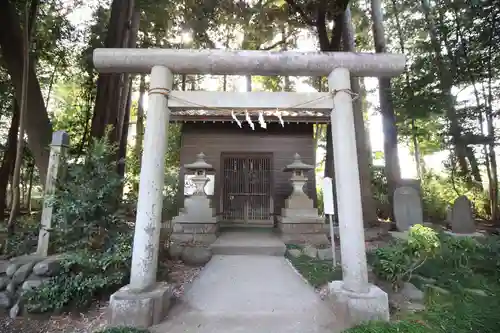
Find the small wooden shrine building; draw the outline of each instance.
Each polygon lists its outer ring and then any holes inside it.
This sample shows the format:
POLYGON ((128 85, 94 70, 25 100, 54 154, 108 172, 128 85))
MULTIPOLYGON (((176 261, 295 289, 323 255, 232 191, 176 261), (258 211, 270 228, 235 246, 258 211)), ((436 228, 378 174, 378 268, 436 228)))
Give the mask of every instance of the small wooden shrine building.
MULTIPOLYGON (((213 209, 221 227, 242 226, 250 226, 271 227, 275 226, 287 199, 293 191, 289 173, 282 170, 292 162, 295 154, 299 154, 303 163, 316 166, 316 145, 314 135, 314 125, 329 123, 329 115, 318 111, 243 111, 184 110, 180 111, 172 110, 170 121, 182 123, 180 162, 181 166, 180 179, 181 189, 180 193, 184 196, 185 175, 187 174, 182 166, 194 161, 198 153, 204 152, 206 161, 214 167, 213 193, 207 193, 211 196, 213 209)), ((316 205, 317 199, 315 174, 313 169, 307 172, 308 181, 304 189, 316 205)))

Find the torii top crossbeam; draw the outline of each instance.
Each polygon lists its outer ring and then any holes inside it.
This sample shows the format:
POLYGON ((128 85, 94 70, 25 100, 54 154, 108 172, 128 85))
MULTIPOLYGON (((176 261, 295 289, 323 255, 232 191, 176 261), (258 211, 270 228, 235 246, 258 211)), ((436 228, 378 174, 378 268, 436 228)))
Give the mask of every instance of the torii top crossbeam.
POLYGON ((327 76, 336 68, 347 68, 353 76, 390 77, 401 74, 405 66, 405 55, 385 53, 381 54, 340 52, 311 52, 289 51, 227 50, 161 49, 156 48, 148 49, 103 48, 94 50, 93 61, 96 69, 103 73, 150 73, 152 67, 158 65, 167 67, 175 74, 249 75, 271 76, 275 75, 290 76, 327 76))

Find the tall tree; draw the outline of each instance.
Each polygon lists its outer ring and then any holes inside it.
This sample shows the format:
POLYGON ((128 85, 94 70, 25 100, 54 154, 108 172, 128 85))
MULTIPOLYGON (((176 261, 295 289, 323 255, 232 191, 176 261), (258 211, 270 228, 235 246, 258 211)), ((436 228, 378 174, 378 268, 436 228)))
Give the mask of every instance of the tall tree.
MULTIPOLYGON (((49 146, 52 134, 52 127, 50 122, 38 79, 35 70, 34 62, 32 58, 29 65, 28 78, 27 94, 29 98, 26 103, 26 108, 28 111, 26 119, 26 131, 28 138, 27 143, 29 148, 32 152, 43 183, 45 178, 47 170, 49 154, 48 146, 49 146)), ((23 71, 23 61, 24 57, 23 46, 26 42, 23 36, 23 30, 21 27, 21 22, 17 13, 14 0, 4 0, 0 2, 0 46, 2 59, 11 78, 15 90, 16 100, 22 101, 23 71)), ((31 19, 35 20, 36 16, 31 19)))
MULTIPOLYGON (((342 37, 346 19, 345 12, 348 6, 349 0, 336 1, 334 7, 327 0, 322 0, 314 3, 295 0, 286 0, 291 17, 294 18, 306 26, 315 29, 317 35, 319 47, 321 51, 330 52, 341 51, 343 47, 342 42, 342 37)), ((372 198, 371 183, 370 172, 367 156, 366 137, 362 115, 355 117, 356 142, 358 150, 358 156, 361 191, 363 198, 372 198)), ((327 125, 326 148, 325 177, 330 177, 334 180, 333 149, 331 134, 331 126, 327 125)), ((372 201, 363 202, 363 216, 365 223, 370 223, 377 220, 375 208, 371 203, 372 201)), ((356 114, 362 111, 356 106, 356 114)))
MULTIPOLYGON (((360 183, 363 189, 361 193, 362 197, 363 213, 364 222, 366 226, 373 224, 378 221, 376 211, 375 201, 372 194, 371 187, 370 159, 371 151, 368 150, 369 146, 366 144, 367 140, 367 135, 363 120, 364 116, 363 103, 363 97, 365 97, 360 84, 360 79, 355 77, 351 76, 351 90, 356 97, 353 102, 354 120, 357 125, 355 128, 356 134, 357 150, 360 178, 360 183), (360 167, 362 166, 369 166, 367 167, 360 167)), ((355 39, 355 34, 352 23, 352 16, 349 6, 344 13, 344 27, 342 35, 343 50, 347 52, 356 52, 355 39)))
POLYGON ((19 130, 16 155, 12 180, 12 201, 10 215, 7 225, 8 235, 12 234, 14 231, 14 223, 20 204, 20 183, 21 167, 23 159, 23 155, 25 128, 25 119, 27 115, 27 109, 29 78, 30 67, 31 63, 30 58, 30 47, 31 37, 37 14, 39 5, 39 0, 34 0, 26 3, 23 32, 24 33, 23 54, 23 67, 22 86, 19 116, 19 130))
MULTIPOLYGON (((391 206, 391 213, 392 215, 393 196, 394 192, 400 181, 401 175, 399 162, 398 145, 396 121, 392 98, 391 79, 389 78, 379 77, 379 90, 380 108, 382 116, 384 139, 385 172, 387 177, 389 202, 391 206)), ((381 4, 381 0, 371 0, 371 10, 373 23, 372 27, 374 39, 375 49, 376 53, 383 53, 387 52, 385 33, 383 22, 383 17, 381 4)))
POLYGON ((3 221, 6 205, 7 193, 7 189, 10 177, 13 171, 16 158, 17 146, 17 139, 19 128, 19 124, 20 112, 18 103, 14 100, 11 122, 10 127, 8 133, 6 144, 6 149, 3 156, 2 163, 0 167, 0 210, 1 218, 3 221))
MULTIPOLYGON (((97 83, 97 92, 91 128, 91 133, 92 137, 101 138, 106 134, 106 130, 110 127, 109 138, 111 143, 119 145, 123 131, 123 125, 125 121, 127 103, 128 89, 129 85, 124 74, 100 74, 97 83)), ((133 35, 134 31, 131 23, 134 15, 134 0, 129 0, 125 1, 121 0, 114 0, 111 5, 111 10, 107 33, 105 39, 103 46, 107 48, 121 48, 129 46, 129 42, 135 38, 133 35)), ((122 158, 125 156, 119 156, 118 159, 122 158)))
MULTIPOLYGON (((453 81, 454 76, 458 71, 457 63, 453 60, 447 64, 443 56, 443 46, 440 40, 439 40, 434 16, 432 12, 429 0, 421 0, 422 10, 426 19, 427 27, 431 42, 431 45, 434 51, 434 59, 441 92, 445 101, 446 115, 449 122, 449 130, 454 148, 454 154, 458 162, 460 170, 462 176, 470 180, 469 169, 467 162, 467 155, 466 146, 462 138, 462 130, 456 110, 455 105, 455 98, 452 93, 453 81)), ((453 57, 453 55, 448 56, 453 57)))

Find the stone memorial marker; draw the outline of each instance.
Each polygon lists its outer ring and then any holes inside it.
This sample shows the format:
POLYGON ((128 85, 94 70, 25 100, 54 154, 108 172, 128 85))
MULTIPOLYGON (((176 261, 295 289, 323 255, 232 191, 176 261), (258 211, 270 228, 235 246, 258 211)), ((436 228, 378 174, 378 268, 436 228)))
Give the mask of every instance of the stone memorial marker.
POLYGON ((410 229, 414 224, 423 224, 423 214, 422 210, 421 201, 417 191, 413 188, 404 186, 396 189, 394 193, 394 215, 396 220, 396 224, 399 231, 406 231, 410 229))
POLYGON ((459 196, 455 201, 452 208, 452 221, 451 219, 452 232, 458 234, 474 234, 476 231, 475 222, 473 216, 472 205, 469 199, 465 196, 459 196))

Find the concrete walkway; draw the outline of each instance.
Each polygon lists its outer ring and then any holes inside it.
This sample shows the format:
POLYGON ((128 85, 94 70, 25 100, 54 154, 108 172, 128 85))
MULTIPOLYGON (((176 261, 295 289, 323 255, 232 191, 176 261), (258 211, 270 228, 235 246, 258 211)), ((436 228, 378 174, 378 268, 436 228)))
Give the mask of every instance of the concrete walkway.
POLYGON ((341 331, 342 324, 336 320, 327 303, 321 300, 316 292, 295 271, 284 257, 275 255, 215 255, 188 289, 183 298, 171 311, 167 320, 163 323, 152 328, 152 332, 161 333, 307 333, 336 333, 341 331))

